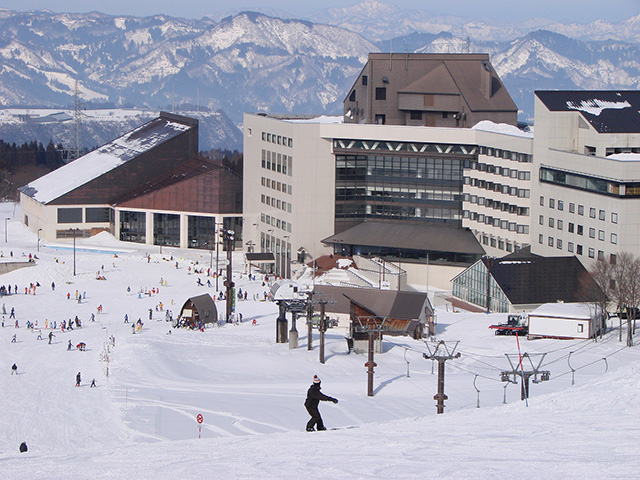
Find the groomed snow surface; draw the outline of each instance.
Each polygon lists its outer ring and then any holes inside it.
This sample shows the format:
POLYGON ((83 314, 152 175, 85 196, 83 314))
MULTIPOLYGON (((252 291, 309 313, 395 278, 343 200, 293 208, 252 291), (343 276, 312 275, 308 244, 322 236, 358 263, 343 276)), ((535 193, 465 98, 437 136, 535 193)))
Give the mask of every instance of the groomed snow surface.
POLYGON ((276 305, 252 299, 262 295, 267 286, 247 280, 240 252, 234 256, 234 281, 248 293, 248 300, 236 302, 244 323, 207 329, 203 332, 174 329, 155 308, 160 302, 176 316, 186 298, 216 289, 197 286, 193 268, 208 268, 217 258, 204 252, 123 244, 104 234, 89 241, 77 241, 76 272, 73 276, 73 250, 42 242, 37 253, 37 237, 20 223, 12 205, 1 204, 0 213, 10 219, 1 261, 26 261, 29 253, 39 255, 35 265, 0 275, 0 285, 18 285, 19 294, 0 298, 6 309, 5 327, 0 330, 0 479, 174 479, 178 478, 359 479, 460 479, 637 478, 639 470, 640 359, 637 347, 629 348, 618 342, 617 322, 602 341, 520 340, 522 352, 528 352, 536 363, 546 351, 542 369, 551 371, 551 381, 532 384, 528 406, 520 400, 519 385, 508 385, 505 406, 500 371, 510 369, 506 354, 517 354, 516 337, 495 336, 488 325, 506 320, 506 315, 488 315, 438 308, 437 339, 458 343, 461 357, 446 362, 446 407, 444 415, 436 415, 437 367, 422 357, 426 343, 402 337, 384 339, 384 353, 376 356, 375 395, 367 398, 366 357, 347 353, 344 328, 329 329, 325 365, 319 364, 317 331, 312 352, 307 350, 306 326, 299 320, 300 348, 294 350, 275 342, 276 305), (341 400, 337 405, 323 401, 319 407, 328 427, 357 427, 310 433, 303 431, 308 416, 302 404, 314 374, 321 377, 324 392, 341 400), (77 315, 83 323, 83 328, 61 333, 59 323, 77 315), (145 325, 136 335, 122 319, 127 313, 131 322, 141 318, 145 325), (112 334, 116 339, 106 374, 105 343, 112 334), (50 346, 45 321, 59 324, 50 346), (86 342, 86 351, 67 350, 68 343, 86 342), (40 282, 35 295, 24 295, 24 286, 40 282), (159 288, 159 294, 138 298, 137 291, 159 288), (14 307, 20 328, 7 318, 14 307), (24 327, 28 320, 39 324, 32 333, 24 327), (82 373, 82 387, 74 387, 76 372, 82 373), (200 440, 196 415, 204 416, 200 440), (30 447, 28 453, 18 453, 22 441, 30 447), (79 305, 75 298, 75 291, 87 296, 79 305), (15 361, 19 375, 9 373, 15 361), (575 386, 567 358, 575 370, 575 386), (480 391, 480 409, 473 380, 480 391), (98 270, 107 280, 95 280, 98 270), (94 377, 98 388, 88 386, 94 377))

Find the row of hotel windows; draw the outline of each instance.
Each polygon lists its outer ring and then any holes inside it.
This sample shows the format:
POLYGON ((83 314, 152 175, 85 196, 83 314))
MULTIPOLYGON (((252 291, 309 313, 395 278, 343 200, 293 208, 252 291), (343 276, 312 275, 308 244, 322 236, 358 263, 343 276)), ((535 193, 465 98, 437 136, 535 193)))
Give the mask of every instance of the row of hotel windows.
POLYGON ((264 213, 261 213, 261 220, 262 222, 291 233, 291 225, 290 223, 264 213))
POLYGON ((289 147, 293 147, 293 140, 288 137, 262 131, 262 140, 265 141, 289 147))
POLYGON ((292 205, 288 202, 282 201, 273 197, 267 196, 263 194, 261 197, 261 203, 268 205, 287 212, 291 213, 292 209, 292 205))
POLYGON ((463 194, 463 201, 473 204, 476 204, 494 209, 516 214, 522 216, 529 216, 530 210, 528 207, 521 207, 511 204, 467 193, 463 194))
POLYGON ((516 187, 469 177, 464 177, 464 184, 492 191, 522 198, 530 198, 530 189, 520 189, 516 187))
MULTIPOLYGON (((574 250, 577 255, 583 255, 583 246, 579 244, 575 244, 575 246, 573 242, 567 242, 567 251, 570 253, 574 253, 574 250)), ((547 240, 548 247, 555 247, 560 250, 564 249, 563 248, 563 243, 562 239, 554 239, 554 237, 549 236, 547 240)), ((596 252, 595 248, 589 247, 588 250, 588 258, 596 258, 596 252)), ((604 260, 605 256, 604 251, 601 250, 597 250, 597 260, 604 260)), ((616 254, 611 254, 610 259, 611 263, 615 263, 616 254)), ((544 243, 544 237, 541 233, 539 236, 539 243, 542 244, 544 243)))
POLYGON ((284 154, 269 151, 263 149, 262 152, 261 164, 262 168, 287 175, 292 176, 292 157, 284 154))
MULTIPOLYGON (((498 238, 494 237, 490 237, 486 235, 482 235, 482 243, 485 245, 489 245, 493 248, 497 248, 501 250, 505 250, 509 252, 514 252, 514 246, 511 242, 498 238)), ((515 245, 515 251, 519 251, 519 246, 515 245)))
MULTIPOLYGON (((584 231, 583 225, 575 225, 574 223, 568 222, 567 229, 569 233, 576 233, 579 235, 583 235, 584 231)), ((559 219, 554 219, 553 217, 549 217, 548 222, 549 227, 553 228, 557 228, 559 230, 563 230, 563 220, 559 219)), ((590 227, 588 233, 589 238, 596 238, 596 229, 590 227)), ((598 230, 598 240, 605 241, 605 230, 598 230)), ((610 240, 612 244, 617 244, 617 234, 611 233, 610 240)), ((539 219, 539 224, 542 225, 544 224, 544 216, 540 214, 539 219)))
POLYGON ((640 182, 619 182, 578 174, 570 173, 541 166, 539 174, 540 181, 560 185, 602 194, 611 195, 622 197, 636 197, 640 196, 640 182))
POLYGON ((287 259, 291 259, 291 244, 282 240, 278 238, 273 237, 267 234, 261 233, 261 247, 263 251, 267 251, 277 254, 275 255, 286 254, 287 259))
POLYGON ((281 182, 264 177, 261 177, 261 185, 275 190, 281 192, 291 195, 292 193, 292 186, 281 182))
POLYGON ((520 234, 529 234, 529 225, 522 225, 495 217, 468 211, 463 209, 463 218, 487 225, 491 225, 498 228, 510 231, 514 231, 520 234))
POLYGON ((57 224, 67 223, 114 223, 114 210, 108 207, 89 207, 83 208, 76 207, 72 208, 57 208, 57 224), (83 209, 84 211, 84 222, 83 219, 83 209))
MULTIPOLYGON (((592 207, 589 210, 589 217, 594 219, 597 218, 602 221, 606 221, 606 211, 592 207)), ((564 211, 564 203, 561 199, 556 201, 554 198, 549 198, 548 206, 552 209, 556 209, 560 211, 564 211)), ((618 224, 618 214, 612 211, 611 216, 611 223, 618 224)), ((577 205, 577 214, 583 217, 585 209, 583 205, 577 205)), ((576 205, 573 203, 569 203, 568 209, 569 213, 576 213, 576 205)), ((540 205, 544 207, 545 203, 544 196, 540 196, 540 205)))
POLYGON ((531 180, 531 172, 527 171, 520 171, 516 169, 512 169, 479 162, 475 162, 471 164, 471 169, 511 178, 521 180, 531 180))
POLYGON ((532 163, 533 156, 530 154, 520 153, 507 150, 498 149, 492 147, 480 146, 480 155, 492 156, 494 157, 506 159, 523 163, 532 163))

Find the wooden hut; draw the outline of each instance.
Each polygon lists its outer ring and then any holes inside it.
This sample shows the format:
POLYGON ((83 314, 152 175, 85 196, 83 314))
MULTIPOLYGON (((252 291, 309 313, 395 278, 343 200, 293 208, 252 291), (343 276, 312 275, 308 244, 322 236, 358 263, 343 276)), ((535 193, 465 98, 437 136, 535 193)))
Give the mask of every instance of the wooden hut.
POLYGON ((217 309, 214 300, 208 293, 204 294, 187 299, 183 306, 177 319, 178 325, 196 328, 200 325, 203 327, 208 323, 217 323, 218 319, 217 309))

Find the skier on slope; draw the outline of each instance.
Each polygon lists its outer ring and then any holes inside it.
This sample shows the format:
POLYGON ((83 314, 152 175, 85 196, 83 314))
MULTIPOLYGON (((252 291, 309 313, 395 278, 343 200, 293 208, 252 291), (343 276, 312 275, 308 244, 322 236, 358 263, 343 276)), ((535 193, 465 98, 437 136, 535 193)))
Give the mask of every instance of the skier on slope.
POLYGON ((320 392, 321 386, 321 381, 317 375, 314 375, 313 384, 309 387, 306 400, 304 405, 311 417, 306 426, 306 431, 314 431, 314 426, 317 426, 317 431, 326 430, 321 416, 318 409, 319 401, 331 401, 337 404, 338 400, 332 397, 325 395, 320 392))
POLYGON ((76 376, 76 387, 80 387, 81 381, 81 374, 79 371, 76 376))

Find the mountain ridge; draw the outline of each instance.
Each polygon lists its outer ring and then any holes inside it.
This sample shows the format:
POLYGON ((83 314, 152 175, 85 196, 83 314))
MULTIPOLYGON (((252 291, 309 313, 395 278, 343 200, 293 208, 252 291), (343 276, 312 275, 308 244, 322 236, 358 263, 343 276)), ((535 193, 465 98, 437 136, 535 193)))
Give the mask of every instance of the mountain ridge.
MULTIPOLYGON (((225 113, 238 126, 245 111, 302 114, 340 114, 343 100, 371 52, 487 53, 520 110, 521 120, 530 121, 533 117, 533 91, 541 89, 635 89, 640 88, 640 14, 617 23, 619 38, 602 39, 614 24, 599 20, 591 33, 593 39, 571 38, 561 31, 577 32, 576 24, 565 25, 537 18, 519 26, 451 16, 434 16, 423 10, 406 18, 409 11, 371 0, 350 7, 320 11, 311 19, 281 18, 247 11, 221 18, 182 19, 160 14, 146 17, 92 13, 19 12, 0 9, 0 106, 27 105, 34 107, 67 108, 73 103, 76 86, 84 102, 160 110, 167 106, 186 103, 225 113), (373 36, 382 34, 385 28, 411 32, 374 41, 373 36), (351 29, 366 31, 369 38, 336 24, 349 17, 351 29)), ((238 132, 226 131, 221 139, 206 139, 204 144, 235 150, 237 139, 225 145, 225 138, 237 138, 238 132)), ((227 130, 229 121, 218 126, 227 130)))

